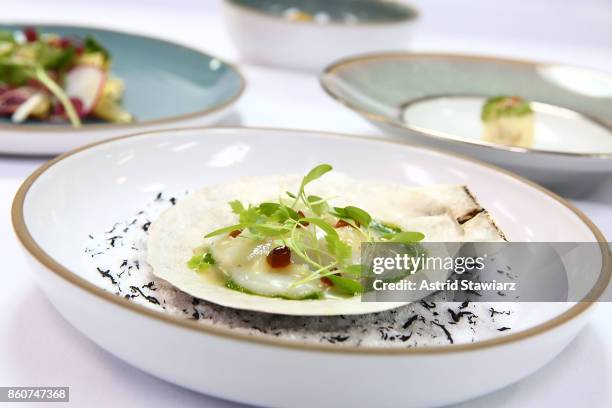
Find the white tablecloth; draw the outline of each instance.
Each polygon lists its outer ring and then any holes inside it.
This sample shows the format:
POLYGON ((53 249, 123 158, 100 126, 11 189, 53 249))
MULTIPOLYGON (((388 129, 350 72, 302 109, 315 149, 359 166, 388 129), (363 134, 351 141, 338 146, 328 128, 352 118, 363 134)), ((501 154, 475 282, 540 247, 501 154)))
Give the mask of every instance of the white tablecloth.
MULTIPOLYGON (((54 310, 30 277, 10 225, 10 207, 13 195, 24 178, 45 160, 38 158, 0 156, 0 378, 0 386, 29 386, 54 385, 71 387, 71 400, 75 406, 188 407, 231 407, 235 404, 185 390, 152 377, 120 361, 93 344, 74 329, 54 310)), ((413 48, 417 50, 430 50, 493 54, 564 62, 612 70, 612 5, 608 0, 571 1, 567 0, 548 0, 504 2, 423 0, 415 1, 423 13, 413 48)), ((98 1, 54 1, 2 0, 0 22, 45 22, 91 24, 163 37, 194 46, 232 61, 239 59, 224 31, 217 1, 196 0, 98 1)), ((600 304, 587 327, 561 355, 547 366, 520 382, 495 393, 460 405, 467 407, 564 407, 585 406, 600 408, 612 406, 612 304, 600 304)), ((326 96, 314 75, 246 65, 240 65, 249 85, 237 108, 237 114, 226 120, 226 124, 330 130, 350 133, 380 135, 379 131, 326 96)), ((595 222, 608 238, 612 237, 612 182, 597 193, 574 202, 595 222)))

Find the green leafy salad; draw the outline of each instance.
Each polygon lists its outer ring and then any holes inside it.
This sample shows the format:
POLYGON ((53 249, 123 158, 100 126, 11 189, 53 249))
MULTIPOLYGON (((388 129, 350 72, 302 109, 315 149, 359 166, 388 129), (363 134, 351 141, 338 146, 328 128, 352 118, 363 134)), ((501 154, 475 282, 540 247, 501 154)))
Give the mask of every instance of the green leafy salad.
POLYGON ((110 76, 110 70, 112 59, 108 50, 93 37, 78 38, 63 36, 52 33, 41 33, 31 27, 20 31, 0 31, 0 116, 10 117, 13 122, 20 123, 28 119, 35 119, 52 122, 68 121, 75 127, 80 127, 84 118, 94 118, 117 123, 125 123, 133 121, 133 116, 121 108, 121 101, 125 86, 121 80, 110 76))
POLYGON ((260 203, 256 205, 235 201, 228 203, 237 219, 236 223, 210 232, 203 237, 211 243, 194 250, 194 256, 186 262, 189 268, 199 273, 220 273, 226 287, 249 294, 290 299, 317 299, 335 297, 351 297, 364 291, 362 284, 361 244, 365 242, 391 242, 401 244, 414 244, 424 239, 424 235, 418 232, 403 231, 399 226, 376 219, 363 209, 355 206, 335 207, 331 203, 334 197, 322 197, 306 193, 307 186, 333 169, 331 165, 321 164, 310 170, 302 180, 297 191, 284 193, 277 201, 260 203))

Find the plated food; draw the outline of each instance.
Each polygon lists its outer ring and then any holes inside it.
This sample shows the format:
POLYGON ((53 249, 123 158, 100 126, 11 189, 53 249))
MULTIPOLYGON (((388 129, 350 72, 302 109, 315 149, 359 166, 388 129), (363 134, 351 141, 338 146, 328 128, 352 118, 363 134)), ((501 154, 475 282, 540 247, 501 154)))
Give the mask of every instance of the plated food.
POLYGON ((595 186, 612 172, 612 123, 607 112, 612 110, 612 75, 602 72, 569 66, 483 57, 439 54, 381 53, 340 60, 327 68, 321 77, 322 86, 334 98, 390 134, 424 144, 468 155, 503 166, 566 194, 578 195, 595 186), (488 98, 499 96, 517 96, 528 102, 533 114, 513 118, 487 120, 483 139, 482 109, 488 98), (515 128, 521 129, 518 135, 510 135, 515 128), (533 144, 530 136, 533 126, 533 144))
POLYGON ((153 274, 195 297, 228 307, 274 313, 308 316, 370 313, 393 308, 406 303, 361 302, 360 294, 367 289, 362 286, 361 243, 390 242, 410 245, 422 240, 442 242, 455 241, 503 241, 504 235, 465 186, 436 186, 413 188, 374 181, 356 180, 342 174, 326 174, 333 169, 329 164, 321 164, 310 170, 304 177, 290 176, 248 179, 202 189, 181 200, 152 222, 149 231, 147 262, 151 265, 153 274))
POLYGON ((0 25, 0 80, 0 152, 15 154, 56 154, 94 141, 127 133, 163 127, 213 123, 229 113, 233 104, 242 93, 244 81, 237 69, 217 58, 183 46, 162 40, 131 34, 93 28, 42 24, 26 30, 23 25, 0 25))
POLYGON ((292 0, 224 0, 223 10, 230 36, 244 59, 254 63, 298 69, 317 71, 338 57, 370 52, 383 48, 388 49, 402 49, 409 45, 418 15, 414 8, 400 2, 379 0, 337 0, 333 1, 317 0, 307 2, 292 0), (283 38, 282 42, 274 41, 278 38, 283 38))
POLYGON ((535 122, 533 109, 531 107, 530 103, 517 96, 496 96, 486 100, 482 110, 481 117, 483 124, 483 139, 489 142, 509 146, 532 147, 534 140, 534 126, 535 122))
MULTIPOLYGON (((432 193, 431 185, 467 186, 507 237, 517 241, 603 241, 603 237, 587 218, 561 199, 535 185, 497 169, 437 151, 386 141, 329 134, 283 130, 202 128, 157 132, 99 143, 50 162, 29 178, 15 198, 13 220, 17 234, 25 247, 38 281, 55 307, 85 335, 120 358, 156 376, 192 389, 247 403, 274 406, 312 406, 323 399, 331 404, 373 405, 383 400, 392 405, 415 406, 448 404, 486 393, 516 381, 548 362, 572 340, 587 320, 590 303, 523 304, 520 308, 499 304, 451 302, 441 294, 385 312, 335 316, 290 316, 235 309, 196 298, 155 276, 146 261, 149 240, 163 214, 209 190, 207 202, 228 216, 196 228, 189 224, 175 224, 174 236, 185 244, 186 251, 177 256, 185 274, 200 275, 187 265, 195 247, 202 244, 209 229, 229 227, 235 216, 222 189, 253 184, 234 184, 243 177, 253 177, 276 192, 280 176, 295 175, 287 188, 294 196, 304 175, 321 163, 333 163, 335 171, 307 184, 305 193, 326 196, 319 190, 339 172, 355 180, 373 179, 419 192, 418 197, 432 197, 431 203, 412 197, 412 206, 406 206, 417 218, 429 209, 437 216, 446 216, 450 226, 456 218, 446 210, 475 207, 458 187, 445 187, 432 193), (373 392, 362 385, 363 370, 377 373, 377 380, 402 393, 373 392), (439 373, 443 371, 454 379, 439 393, 439 373), (233 376, 218 376, 226 368, 231 355, 233 376), (284 393, 271 392, 271 385, 284 384, 284 393), (476 365, 481 368, 466 376, 464 367, 476 365), (333 382, 337 388, 320 387, 321 382, 333 382), (193 232, 195 238, 187 242, 181 237, 193 232), (253 386, 236 387, 236 380, 253 386), (455 193, 464 200, 448 199, 455 193)), ((603 266, 583 289, 597 297, 610 281, 610 268, 603 266)), ((356 194, 337 206, 355 205, 379 220, 395 222, 365 205, 366 193, 356 194)), ((280 197, 262 192, 260 196, 239 197, 245 209, 280 197)), ((227 289, 248 299, 275 299, 279 301, 316 304, 322 300, 291 300, 244 294, 227 289)), ((406 225, 402 230, 429 233, 423 225, 406 225)), ((169 247, 165 254, 173 258, 176 249, 169 247)), ((198 224, 207 218, 196 211, 198 224)), ((197 198, 185 207, 204 202, 197 198)), ((187 213, 183 207, 174 214, 187 213)))
POLYGON ((92 117, 116 123, 128 123, 133 120, 132 115, 122 109, 120 103, 125 84, 118 78, 112 77, 109 71, 112 63, 112 57, 108 50, 92 36, 82 38, 62 36, 51 32, 41 32, 31 26, 18 31, 0 30, 0 115, 10 116, 12 123, 21 123, 29 119, 54 122, 69 121, 72 126, 80 127, 83 119, 92 117))

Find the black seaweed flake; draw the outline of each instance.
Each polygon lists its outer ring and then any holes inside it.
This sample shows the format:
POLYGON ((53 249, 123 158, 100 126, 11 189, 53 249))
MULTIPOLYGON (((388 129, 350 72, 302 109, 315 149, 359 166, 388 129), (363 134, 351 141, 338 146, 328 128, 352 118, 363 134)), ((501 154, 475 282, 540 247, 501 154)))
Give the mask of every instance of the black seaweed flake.
POLYGON ((130 286, 130 288, 134 293, 138 292, 141 296, 151 303, 158 305, 160 305, 160 304, 159 300, 155 297, 150 295, 146 295, 141 289, 135 286, 130 286))
POLYGON ((105 232, 106 234, 110 234, 114 232, 116 230, 117 226, 121 224, 121 223, 118 222, 114 224, 110 230, 105 232))
POLYGON ((441 328, 444 332, 450 344, 454 344, 454 342, 453 338, 451 334, 445 326, 445 325, 439 323, 435 321, 432 321, 431 323, 441 328))
POLYGON ((460 309, 464 309, 469 305, 469 301, 464 301, 459 308, 460 309))
POLYGON ((323 336, 322 340, 324 340, 332 344, 336 344, 338 342, 343 342, 347 341, 350 337, 351 336, 334 335, 336 336, 323 336))
POLYGON ((490 317, 494 317, 496 315, 509 315, 512 313, 509 311, 497 311, 493 307, 489 308, 490 313, 490 317))
POLYGON ((413 333, 411 333, 407 335, 400 335, 398 338, 401 342, 405 342, 409 340, 412 336, 413 333))
POLYGON ((175 197, 171 197, 169 200, 169 201, 173 206, 176 205, 176 199, 175 197))
POLYGON ((155 287, 155 282, 151 281, 149 283, 142 285, 143 290, 145 288, 146 288, 150 290, 155 291, 157 290, 157 287, 155 287))
POLYGON ((107 240, 105 241, 109 241, 111 247, 115 247, 116 240, 122 238, 122 236, 118 235, 105 239, 107 240))
POLYGON ((428 310, 430 310, 436 307, 436 306, 435 302, 428 302, 424 300, 423 300, 419 303, 428 310))
POLYGON ((511 330, 511 328, 509 327, 504 327, 506 326, 496 329, 501 332, 502 331, 511 330))
POLYGON ((97 271, 99 272, 102 277, 110 279, 110 280, 113 285, 117 285, 117 282, 113 276, 111 275, 110 270, 102 270, 101 268, 97 267, 97 271))
POLYGON ((448 311, 451 316, 452 320, 456 323, 460 321, 463 316, 473 316, 475 315, 471 312, 467 311, 456 312, 449 308, 448 311))
POLYGON ((403 329, 408 329, 419 317, 419 315, 416 315, 415 313, 415 315, 408 319, 402 326, 403 329))
POLYGON ((142 226, 142 230, 146 232, 148 232, 149 228, 151 224, 151 223, 152 222, 149 221, 145 222, 142 226))

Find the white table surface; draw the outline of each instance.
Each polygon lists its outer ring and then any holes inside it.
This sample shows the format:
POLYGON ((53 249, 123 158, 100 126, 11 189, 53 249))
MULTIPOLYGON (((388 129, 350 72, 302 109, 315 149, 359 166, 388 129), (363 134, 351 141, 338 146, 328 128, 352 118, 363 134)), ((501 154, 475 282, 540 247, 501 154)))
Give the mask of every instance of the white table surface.
MULTIPOLYGON (((238 405, 182 389, 152 377, 120 361, 93 344, 68 324, 52 307, 30 277, 10 223, 10 207, 13 196, 23 179, 45 160, 40 158, 9 157, 0 155, 0 268, 2 275, 0 286, 0 386, 29 386, 46 385, 71 386, 71 405, 89 407, 125 406, 140 407, 233 407, 238 405)), ((571 1, 567 0, 547 0, 506 2, 421 0, 416 2, 422 12, 422 20, 412 49, 492 54, 571 63, 608 70, 612 69, 612 5, 608 0, 571 1)), ((91 24, 163 37, 194 46, 232 61, 239 59, 226 34, 219 16, 217 1, 197 0, 99 1, 25 1, 1 0, 0 22, 45 22, 91 24)), ((600 304, 587 327, 557 359, 526 379, 495 393, 460 405, 464 407, 566 407, 584 406, 599 408, 612 407, 612 304, 600 304)), ((225 124, 330 130, 350 133, 380 135, 379 131, 351 112, 329 99, 320 88, 314 75, 246 65, 240 65, 248 83, 245 95, 238 103, 236 114, 226 120, 225 124)), ((595 222, 608 238, 612 237, 612 181, 597 193, 574 202, 595 222)))

